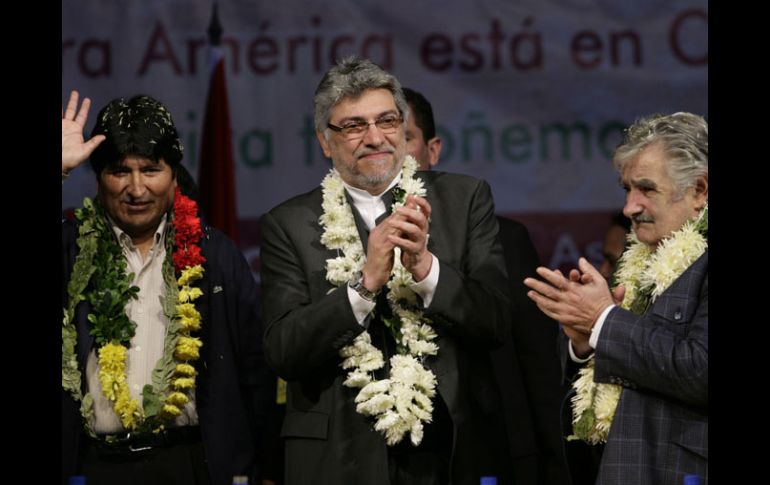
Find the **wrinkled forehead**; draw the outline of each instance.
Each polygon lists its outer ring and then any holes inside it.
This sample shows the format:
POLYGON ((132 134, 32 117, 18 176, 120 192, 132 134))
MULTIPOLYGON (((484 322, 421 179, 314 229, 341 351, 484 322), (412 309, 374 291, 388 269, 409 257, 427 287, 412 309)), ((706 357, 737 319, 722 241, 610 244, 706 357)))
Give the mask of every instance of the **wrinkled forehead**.
POLYGON ((629 184, 643 180, 651 180, 658 184, 670 184, 671 180, 670 175, 667 170, 667 154, 661 144, 657 143, 645 147, 636 154, 628 159, 623 166, 621 177, 621 181, 625 184, 629 184))

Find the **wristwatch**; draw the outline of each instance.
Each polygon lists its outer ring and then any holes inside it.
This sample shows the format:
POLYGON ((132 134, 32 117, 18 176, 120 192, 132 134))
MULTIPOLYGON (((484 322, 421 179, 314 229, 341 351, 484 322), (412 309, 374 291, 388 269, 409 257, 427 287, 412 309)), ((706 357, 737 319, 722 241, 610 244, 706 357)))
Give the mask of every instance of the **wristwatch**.
POLYGON ((349 287, 355 291, 364 299, 370 302, 375 302, 376 298, 380 292, 379 289, 373 292, 367 289, 363 284, 363 276, 362 274, 355 278, 349 283, 349 287))

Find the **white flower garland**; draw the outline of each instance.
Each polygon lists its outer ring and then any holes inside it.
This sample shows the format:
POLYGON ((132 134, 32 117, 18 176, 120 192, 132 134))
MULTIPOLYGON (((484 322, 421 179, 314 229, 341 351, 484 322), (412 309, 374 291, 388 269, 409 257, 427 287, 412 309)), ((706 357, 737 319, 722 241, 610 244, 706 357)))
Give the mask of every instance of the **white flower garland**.
MULTIPOLYGON (((706 251, 708 244, 703 234, 708 228, 708 203, 698 216, 686 222, 680 230, 673 232, 671 236, 661 242, 655 251, 639 241, 633 232, 627 237, 632 246, 621 256, 616 276, 618 284, 625 286, 625 293, 621 308, 640 314, 652 303, 688 268, 706 251)), ((577 394, 572 398, 573 410, 573 434, 566 439, 570 440, 580 439, 592 444, 597 444, 606 442, 622 389, 619 385, 595 383, 594 378, 595 359, 591 359, 579 372, 579 378, 572 384, 577 394)))
MULTIPOLYGON (((420 362, 425 356, 438 354, 438 346, 432 342, 437 336, 430 325, 431 321, 416 307, 417 297, 411 286, 414 282, 412 276, 401 264, 400 249, 395 248, 394 265, 387 286, 388 290, 387 299, 393 314, 392 327, 399 353, 390 358, 390 374, 388 379, 375 380, 372 372, 385 366, 382 352, 372 344, 368 330, 361 333, 352 344, 342 348, 339 353, 343 358, 342 369, 350 369, 343 386, 360 389, 355 399, 357 413, 375 418, 374 429, 382 433, 390 446, 399 443, 407 432, 414 446, 421 444, 423 436, 423 422, 431 423, 433 407, 431 398, 435 397, 437 381, 435 375, 420 362)), ((318 219, 324 230, 320 243, 342 255, 326 260, 327 280, 337 286, 347 285, 362 271, 366 259, 351 208, 346 199, 344 186, 338 173, 332 169, 322 182, 324 214, 318 219)), ((425 196, 426 191, 421 180, 413 177, 418 163, 408 154, 404 162, 398 187, 407 195, 425 196)), ((392 209, 403 206, 406 196, 393 202, 392 209)))

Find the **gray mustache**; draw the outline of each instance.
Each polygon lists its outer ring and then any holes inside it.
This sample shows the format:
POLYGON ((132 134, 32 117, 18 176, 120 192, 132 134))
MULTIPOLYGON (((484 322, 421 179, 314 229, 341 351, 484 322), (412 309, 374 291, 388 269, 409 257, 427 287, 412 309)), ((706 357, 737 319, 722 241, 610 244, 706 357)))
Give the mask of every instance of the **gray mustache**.
POLYGON ((354 154, 358 158, 371 154, 383 152, 391 153, 395 153, 395 147, 387 144, 376 148, 371 148, 365 147, 360 150, 354 154))
POLYGON ((644 214, 640 214, 638 215, 632 216, 632 221, 635 223, 650 223, 654 222, 654 218, 652 216, 644 214))

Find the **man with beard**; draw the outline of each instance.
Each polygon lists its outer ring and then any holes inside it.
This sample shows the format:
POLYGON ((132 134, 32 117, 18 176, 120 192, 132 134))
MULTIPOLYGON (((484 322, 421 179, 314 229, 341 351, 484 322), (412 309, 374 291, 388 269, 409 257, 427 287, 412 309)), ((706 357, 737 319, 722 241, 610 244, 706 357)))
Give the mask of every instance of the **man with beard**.
POLYGON ((502 343, 510 327, 509 301, 504 263, 490 189, 486 183, 470 177, 437 172, 415 172, 418 164, 406 154, 404 126, 408 108, 398 79, 367 60, 352 58, 340 61, 323 76, 314 97, 317 139, 334 166, 319 188, 281 204, 262 217, 262 267, 266 357, 278 374, 288 381, 287 415, 281 432, 286 441, 286 484, 299 484, 477 484, 482 476, 498 476, 498 483, 508 483, 507 448, 499 394, 491 368, 489 351, 502 343))

